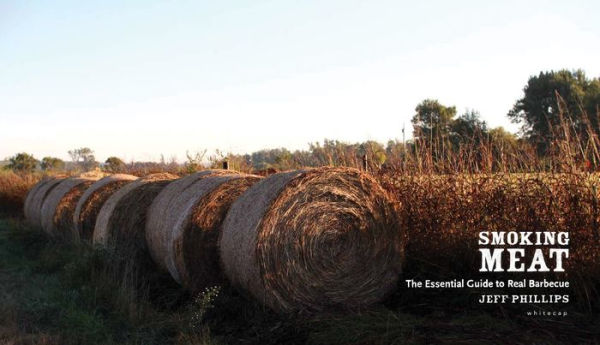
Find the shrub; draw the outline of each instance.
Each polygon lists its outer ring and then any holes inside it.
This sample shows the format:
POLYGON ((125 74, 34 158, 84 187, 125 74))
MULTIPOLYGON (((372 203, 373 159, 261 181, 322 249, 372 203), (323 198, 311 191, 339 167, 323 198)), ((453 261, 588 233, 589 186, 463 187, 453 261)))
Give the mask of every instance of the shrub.
POLYGON ((19 153, 9 159, 9 163, 7 166, 8 169, 18 172, 29 173, 33 172, 37 166, 38 162, 33 156, 27 153, 19 153))

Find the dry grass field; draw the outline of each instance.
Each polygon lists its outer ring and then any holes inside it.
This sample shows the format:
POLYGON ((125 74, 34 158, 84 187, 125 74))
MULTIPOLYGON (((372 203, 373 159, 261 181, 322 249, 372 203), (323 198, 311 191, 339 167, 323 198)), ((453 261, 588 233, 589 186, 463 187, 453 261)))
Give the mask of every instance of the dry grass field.
POLYGON ((41 177, 35 174, 17 174, 11 171, 0 169, 0 214, 11 215, 22 215, 25 198, 29 190, 39 181, 41 177))
POLYGON ((135 262, 117 252, 50 238, 42 232, 23 223, 21 208, 27 191, 39 177, 1 173, 0 180, 3 219, 0 224, 0 325, 0 342, 8 344, 362 344, 527 344, 536 341, 551 344, 593 344, 600 341, 599 294, 600 283, 599 228, 600 216, 598 208, 600 177, 594 173, 418 174, 392 169, 383 169, 374 175, 386 190, 395 196, 402 225, 407 237, 406 257, 398 290, 383 302, 353 314, 327 313, 311 317, 277 314, 228 286, 208 288, 196 295, 191 295, 159 271, 140 280, 135 262), (479 231, 568 231, 571 239, 570 254, 565 274, 549 274, 543 277, 569 279, 572 300, 566 308, 569 318, 527 317, 520 308, 508 305, 481 306, 474 302, 478 289, 439 291, 407 289, 402 279, 423 279, 480 278, 475 271, 479 264, 476 239, 479 231))

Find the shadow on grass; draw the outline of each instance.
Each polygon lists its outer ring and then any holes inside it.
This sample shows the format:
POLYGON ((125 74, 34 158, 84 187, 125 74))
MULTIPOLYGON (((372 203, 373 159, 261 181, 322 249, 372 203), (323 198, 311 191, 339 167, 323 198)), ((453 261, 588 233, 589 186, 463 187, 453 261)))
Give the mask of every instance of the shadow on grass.
POLYGON ((173 283, 159 275, 142 280, 135 272, 135 267, 106 250, 95 249, 85 245, 72 245, 50 239, 38 229, 27 227, 18 221, 2 220, 0 224, 0 302, 2 306, 0 324, 10 326, 0 332, 0 342, 17 344, 34 343, 61 344, 160 344, 177 343, 181 340, 186 343, 209 344, 214 343, 207 330, 195 331, 190 327, 189 316, 190 312, 183 301, 187 299, 184 292, 173 283))
MULTIPOLYGON (((435 292, 412 291, 401 288, 386 303, 360 313, 327 315, 309 318, 303 315, 278 315, 229 287, 214 287, 197 296, 190 296, 168 277, 155 271, 140 268, 122 255, 109 250, 65 243, 48 238, 40 230, 29 227, 17 220, 0 220, 0 344, 239 344, 461 344, 593 344, 598 342, 600 325, 597 315, 575 314, 568 320, 530 319, 496 309, 482 310, 472 305, 473 297, 468 294, 435 292)), ((415 276, 423 274, 414 263, 413 270, 404 273, 415 276)))

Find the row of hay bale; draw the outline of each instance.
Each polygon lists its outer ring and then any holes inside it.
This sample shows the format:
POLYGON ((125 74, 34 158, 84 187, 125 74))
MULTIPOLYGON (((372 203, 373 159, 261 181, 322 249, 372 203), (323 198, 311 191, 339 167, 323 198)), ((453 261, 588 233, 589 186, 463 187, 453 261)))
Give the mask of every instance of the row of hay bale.
POLYGON ((207 170, 180 178, 171 174, 155 174, 139 178, 127 175, 65 177, 43 180, 32 188, 25 202, 25 215, 29 222, 42 228, 52 236, 116 248, 138 261, 151 263, 152 269, 167 272, 183 286, 195 293, 208 286, 230 284, 275 310, 283 312, 357 309, 380 301, 395 289, 403 258, 404 238, 396 204, 374 178, 355 169, 339 168, 321 168, 278 173, 265 178, 222 170, 207 170))

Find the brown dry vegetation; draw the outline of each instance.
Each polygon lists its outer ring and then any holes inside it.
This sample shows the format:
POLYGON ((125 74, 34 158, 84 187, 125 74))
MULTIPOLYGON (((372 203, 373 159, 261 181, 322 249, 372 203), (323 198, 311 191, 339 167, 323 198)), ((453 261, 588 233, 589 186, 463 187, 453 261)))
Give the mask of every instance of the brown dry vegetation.
POLYGON ((0 214, 15 216, 22 216, 25 199, 30 189, 40 180, 41 176, 34 174, 17 174, 13 172, 0 170, 0 214))
POLYGON ((478 241, 479 231, 569 231, 570 245, 569 259, 565 263, 566 273, 523 275, 522 278, 544 278, 565 279, 571 282, 574 301, 570 304, 583 312, 592 312, 600 307, 600 254, 598 250, 600 242, 600 175, 587 173, 555 174, 544 173, 530 174, 502 174, 415 176, 403 175, 388 171, 380 176, 387 189, 392 191, 402 203, 402 216, 409 230, 409 239, 406 251, 408 276, 424 274, 428 278, 441 278, 439 279, 474 277, 481 262, 478 241))

